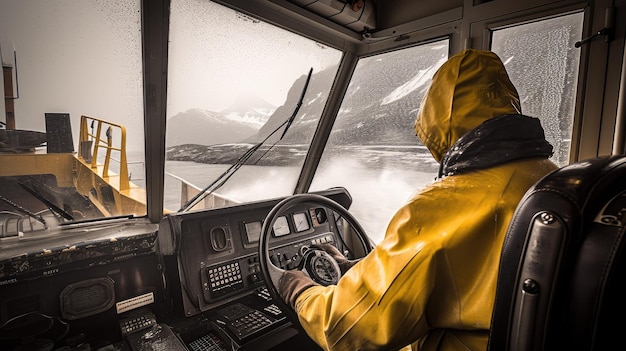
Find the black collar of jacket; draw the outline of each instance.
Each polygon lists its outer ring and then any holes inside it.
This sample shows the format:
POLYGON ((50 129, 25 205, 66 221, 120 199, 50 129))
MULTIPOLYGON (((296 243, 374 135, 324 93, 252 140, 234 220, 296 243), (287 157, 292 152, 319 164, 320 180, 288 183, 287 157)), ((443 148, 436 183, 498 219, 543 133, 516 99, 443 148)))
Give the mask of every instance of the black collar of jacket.
POLYGON ((544 131, 540 123, 539 119, 523 115, 516 114, 514 115, 505 115, 487 120, 461 137, 444 156, 440 165, 438 178, 468 172, 473 170, 484 169, 514 160, 531 157, 537 157, 550 158, 553 153, 553 146, 545 140, 544 131))

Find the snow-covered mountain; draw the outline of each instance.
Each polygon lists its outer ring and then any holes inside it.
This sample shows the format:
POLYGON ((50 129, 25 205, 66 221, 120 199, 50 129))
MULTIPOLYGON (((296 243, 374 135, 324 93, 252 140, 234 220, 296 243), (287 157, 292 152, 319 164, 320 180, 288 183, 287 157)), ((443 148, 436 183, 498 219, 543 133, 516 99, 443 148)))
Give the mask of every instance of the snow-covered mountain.
MULTIPOLYGON (((422 146, 415 134, 413 126, 422 98, 428 87, 432 74, 447 56, 447 50, 443 47, 426 56, 390 53, 379 59, 365 60, 359 63, 359 73, 354 75, 346 94, 329 140, 329 144, 346 147, 355 146, 394 146, 403 147, 422 146), (403 65, 392 64, 402 59, 403 65)), ((182 145, 168 148, 168 158, 194 160, 195 155, 219 155, 219 162, 224 162, 229 149, 215 144, 222 143, 247 143, 251 145, 266 140, 266 145, 272 145, 282 136, 285 123, 297 108, 307 76, 303 75, 294 82, 283 105, 275 108, 258 99, 244 98, 221 113, 205 112, 214 118, 194 117, 194 124, 185 124, 186 116, 180 116, 180 126, 174 126, 184 137, 177 140, 168 139, 168 145, 182 145), (195 142, 193 138, 184 136, 183 130, 197 129, 202 134, 216 131, 221 135, 203 139, 202 143, 195 142), (253 130, 233 124, 242 122, 260 128, 253 130), (190 144, 213 145, 204 147, 190 144)), ((325 98, 336 71, 336 66, 313 73, 303 101, 293 122, 279 144, 293 148, 275 148, 274 152, 281 150, 299 150, 304 153, 314 133, 325 102, 325 98)), ((290 160, 292 155, 276 156, 274 162, 290 160)), ((233 150, 230 156, 234 162, 241 153, 233 150)), ((203 156, 201 162, 211 162, 212 156, 203 156)), ((425 148, 420 148, 420 153, 430 156, 425 148)), ((171 128, 168 123, 168 136, 171 128)))
MULTIPOLYGON (((332 143, 340 145, 411 145, 420 144, 412 127, 423 96, 428 88, 432 74, 447 57, 447 53, 444 47, 427 56, 409 56, 404 53, 390 53, 379 59, 359 62, 359 74, 354 75, 342 103, 341 109, 330 138, 332 143), (401 59, 403 64, 399 66, 392 63, 401 59)), ((322 97, 328 90, 327 82, 331 80, 336 68, 330 68, 313 74, 302 105, 296 119, 281 143, 298 144, 309 141, 314 132, 325 101, 322 97)), ((307 76, 303 76, 294 82, 284 105, 278 107, 268 121, 250 141, 260 141, 282 123, 291 115, 297 103, 307 76)))
POLYGON ((244 122, 260 128, 264 125, 274 112, 277 107, 258 97, 250 95, 243 96, 239 96, 233 104, 220 112, 229 120, 244 122))
POLYGON ((168 146, 173 146, 187 144, 212 145, 239 142, 257 133, 260 128, 264 125, 277 108, 259 97, 244 96, 239 98, 230 106, 220 112, 216 112, 194 108, 178 114, 169 119, 167 123, 167 129, 166 142, 168 146))
POLYGON ((257 133, 258 128, 255 124, 227 118, 220 113, 197 109, 191 109, 171 117, 167 122, 166 144, 169 146, 188 144, 209 145, 228 143, 243 140, 257 133))

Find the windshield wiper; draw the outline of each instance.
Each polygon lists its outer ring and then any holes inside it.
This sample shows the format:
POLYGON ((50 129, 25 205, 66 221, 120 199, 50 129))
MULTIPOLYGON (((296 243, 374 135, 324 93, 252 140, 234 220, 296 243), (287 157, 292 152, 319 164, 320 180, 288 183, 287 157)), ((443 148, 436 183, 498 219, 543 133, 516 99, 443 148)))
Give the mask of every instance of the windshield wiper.
POLYGON ((284 137, 295 118, 301 106, 313 72, 313 67, 309 71, 309 72, 299 99, 291 116, 281 124, 260 142, 249 149, 232 165, 223 173, 210 184, 183 205, 177 212, 181 212, 189 208, 193 208, 197 203, 201 201, 207 196, 213 193, 226 183, 234 174, 234 173, 250 159, 260 147, 284 126, 285 127, 282 134, 278 140, 259 157, 259 160, 266 155, 273 146, 284 137))
MULTIPOLYGON (((293 112, 291 116, 287 119, 285 128, 279 140, 283 140, 282 139, 293 122, 299 110, 303 103, 304 98, 313 72, 313 68, 310 68, 309 72, 299 99, 293 112)), ((278 131, 282 125, 275 130, 270 134, 270 136, 274 133, 278 131)), ((268 136, 264 141, 270 137, 268 136)))
POLYGON ((45 228, 47 228, 47 224, 43 217, 32 212, 15 203, 8 199, 0 195, 0 200, 1 200, 19 212, 28 216, 34 219, 43 224, 45 228))
POLYGON ((71 221, 75 218, 69 213, 55 204, 51 201, 46 198, 35 189, 32 184, 20 181, 18 184, 25 190, 45 205, 52 213, 71 221))

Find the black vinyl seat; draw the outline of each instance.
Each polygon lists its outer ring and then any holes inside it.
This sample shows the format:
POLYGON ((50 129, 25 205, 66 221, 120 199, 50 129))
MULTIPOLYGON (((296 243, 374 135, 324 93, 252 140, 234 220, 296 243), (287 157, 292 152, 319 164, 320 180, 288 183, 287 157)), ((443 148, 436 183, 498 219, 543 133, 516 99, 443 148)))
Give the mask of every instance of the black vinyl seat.
POLYGON ((606 156, 578 162, 558 169, 544 177, 528 191, 518 206, 509 227, 502 251, 488 350, 626 350, 626 260, 624 250, 626 219, 626 156, 606 156))

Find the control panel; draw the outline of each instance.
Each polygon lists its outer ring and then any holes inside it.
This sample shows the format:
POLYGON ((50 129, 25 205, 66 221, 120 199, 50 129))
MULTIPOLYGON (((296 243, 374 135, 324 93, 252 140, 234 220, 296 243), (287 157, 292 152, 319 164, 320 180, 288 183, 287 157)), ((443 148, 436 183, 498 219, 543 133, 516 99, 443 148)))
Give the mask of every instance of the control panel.
MULTIPOLYGON (((168 270, 168 281, 179 281, 180 285, 172 284, 169 288, 181 290, 171 292, 175 309, 183 313, 185 319, 203 317, 219 332, 220 337, 229 339, 228 343, 242 345, 264 335, 269 335, 282 329, 288 322, 284 314, 271 298, 264 281, 259 258, 258 246, 266 216, 281 199, 276 199, 196 212, 168 214, 162 220, 159 231, 159 243, 166 267, 176 266, 175 270, 168 270)), ((340 243, 339 224, 335 222, 335 214, 323 205, 307 203, 299 203, 278 216, 272 226, 270 236, 268 254, 273 265, 286 270, 299 268, 310 246, 327 243, 340 243)), ((348 207, 351 200, 344 189, 338 188, 321 193, 348 207)), ((196 339, 185 342, 188 346, 196 339)), ((213 338, 208 336, 206 342, 210 342, 213 338)))
MULTIPOLYGON (((270 211, 273 205, 251 210, 245 206, 190 213, 175 218, 180 227, 174 229, 179 232, 177 254, 178 274, 182 288, 181 295, 186 317, 218 307, 227 301, 244 295, 264 285, 258 254, 258 243, 266 214, 270 211)), ((311 245, 337 242, 337 225, 330 219, 335 217, 327 209, 318 205, 309 205, 303 204, 282 215, 273 225, 268 253, 273 264, 285 270, 299 268, 304 254, 311 245)))
MULTIPOLYGON (((201 275, 203 297, 207 303, 218 300, 224 297, 234 295, 249 288, 259 287, 263 285, 263 277, 260 266, 258 254, 254 254, 234 260, 232 260, 218 263, 204 268, 201 275)), ((312 245, 324 243, 334 243, 335 239, 333 233, 324 233, 303 240, 278 247, 273 248, 270 252, 270 259, 274 265, 287 270, 297 268, 300 264, 305 251, 312 245)))
POLYGON ((238 344, 242 344, 254 338, 275 327, 286 323, 286 317, 282 310, 274 303, 269 293, 265 287, 261 287, 254 290, 254 293, 223 305, 207 314, 209 319, 226 332, 232 340, 235 340, 238 344))

